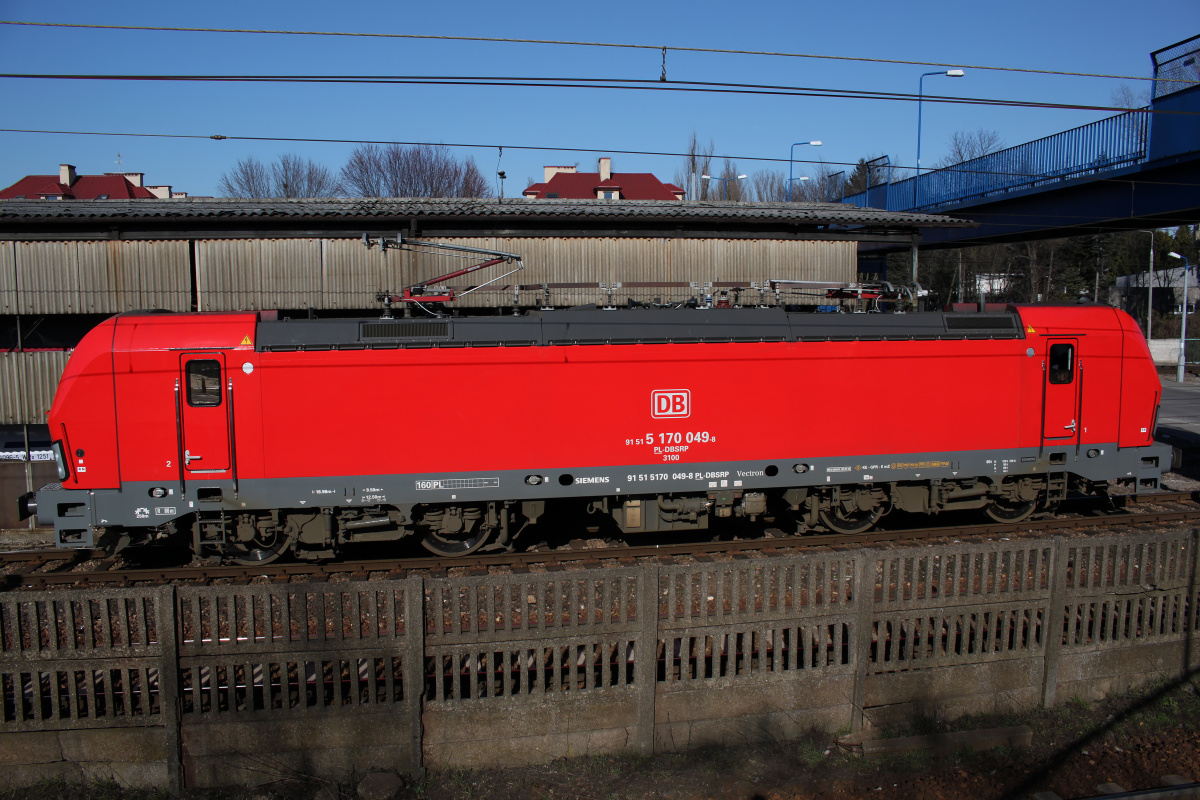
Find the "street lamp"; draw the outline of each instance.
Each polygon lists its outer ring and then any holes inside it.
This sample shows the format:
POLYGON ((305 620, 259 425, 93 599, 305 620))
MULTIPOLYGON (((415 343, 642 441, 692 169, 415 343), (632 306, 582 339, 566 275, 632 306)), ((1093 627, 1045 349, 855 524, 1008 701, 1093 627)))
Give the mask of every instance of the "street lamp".
POLYGON ((823 141, 817 140, 793 143, 790 148, 789 161, 789 177, 787 187, 786 201, 791 203, 791 186, 793 170, 794 152, 794 147, 806 145, 815 146, 821 146, 823 141))
POLYGON ((728 182, 735 180, 740 180, 745 179, 748 177, 745 173, 732 178, 721 178, 708 175, 702 175, 701 178, 708 180, 714 180, 722 182, 722 200, 727 199, 726 188, 728 182))
POLYGON ((1186 355, 1185 350, 1187 319, 1188 287, 1188 275, 1190 268, 1190 263, 1188 259, 1176 252, 1172 251, 1167 254, 1171 257, 1185 261, 1184 274, 1184 282, 1182 308, 1182 319, 1177 369, 1177 381, 1182 384, 1185 380, 1186 355))
POLYGON ((801 182, 810 180, 809 176, 801 176, 794 178, 789 178, 787 181, 787 192, 788 202, 790 202, 791 184, 794 182, 801 182))
POLYGON ((1148 343, 1152 337, 1152 319, 1154 271, 1154 258, 1155 230, 1143 231, 1149 233, 1151 237, 1150 243, 1149 266, 1147 288, 1148 290, 1147 301, 1146 339, 1148 343))
POLYGON ((914 208, 919 205, 919 182, 921 158, 921 136, 923 93, 923 78, 930 76, 963 77, 966 73, 961 69, 952 69, 944 71, 935 71, 924 73, 920 76, 919 85, 917 154, 916 165, 917 181, 914 185, 914 208))

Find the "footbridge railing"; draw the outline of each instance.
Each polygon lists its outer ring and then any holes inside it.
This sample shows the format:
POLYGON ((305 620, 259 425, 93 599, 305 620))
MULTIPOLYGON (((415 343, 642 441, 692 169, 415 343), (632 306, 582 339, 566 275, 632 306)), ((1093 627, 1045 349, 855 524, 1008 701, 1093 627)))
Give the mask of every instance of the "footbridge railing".
POLYGON ((1194 119, 1200 108, 1200 36, 1195 36, 1150 54, 1153 64, 1153 104, 1013 147, 893 183, 880 183, 863 192, 842 198, 830 196, 827 200, 897 211, 920 210, 928 211, 1017 191, 1047 187, 1058 182, 1095 175, 1197 150, 1196 143, 1200 129, 1194 119))
POLYGON ((1029 189, 1128 166, 1146 161, 1148 135, 1148 109, 1138 109, 937 170, 891 184, 886 193, 862 192, 845 198, 845 202, 861 207, 884 198, 887 210, 928 210, 1014 191, 1029 189))

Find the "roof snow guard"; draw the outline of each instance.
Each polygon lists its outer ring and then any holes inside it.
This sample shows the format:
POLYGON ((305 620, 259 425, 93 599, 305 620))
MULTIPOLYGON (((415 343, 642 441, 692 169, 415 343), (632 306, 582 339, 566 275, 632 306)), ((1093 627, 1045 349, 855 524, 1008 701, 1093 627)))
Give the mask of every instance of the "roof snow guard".
POLYGON ((170 230, 183 233, 218 228, 235 234, 239 231, 291 230, 326 233, 344 231, 358 237, 366 230, 387 230, 402 226, 430 235, 470 232, 497 235, 598 235, 645 235, 673 231, 690 235, 722 236, 729 232, 769 234, 840 230, 845 235, 861 229, 911 234, 923 227, 974 227, 975 222, 935 214, 896 212, 826 203, 766 204, 762 203, 651 201, 486 199, 285 199, 241 200, 196 198, 179 200, 97 201, 80 202, 60 201, 0 200, 0 237, 24 238, 31 233, 49 234, 114 229, 121 234, 170 230))

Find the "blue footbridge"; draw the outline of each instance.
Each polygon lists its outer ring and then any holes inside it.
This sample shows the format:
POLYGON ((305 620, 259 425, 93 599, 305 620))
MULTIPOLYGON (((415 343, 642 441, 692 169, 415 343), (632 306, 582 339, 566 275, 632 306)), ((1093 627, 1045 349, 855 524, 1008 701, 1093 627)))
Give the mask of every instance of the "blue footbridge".
POLYGON ((881 179, 864 192, 829 199, 855 205, 898 211, 936 212, 977 221, 978 228, 927 229, 918 244, 922 249, 1060 237, 1133 229, 1159 228, 1200 221, 1200 35, 1150 54, 1154 67, 1151 105, 893 183, 884 158, 870 164, 868 173, 881 179))

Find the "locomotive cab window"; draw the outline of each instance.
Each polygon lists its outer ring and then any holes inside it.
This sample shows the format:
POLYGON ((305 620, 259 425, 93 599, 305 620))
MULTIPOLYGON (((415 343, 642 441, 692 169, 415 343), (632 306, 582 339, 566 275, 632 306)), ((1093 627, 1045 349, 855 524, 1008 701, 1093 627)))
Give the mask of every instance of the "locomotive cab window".
POLYGON ((1073 382, 1074 360, 1074 345, 1069 343, 1060 343, 1050 345, 1048 364, 1048 379, 1050 384, 1069 384, 1073 382))
POLYGON ((193 360, 187 362, 186 368, 187 390, 187 400, 189 405, 194 407, 217 406, 221 405, 221 363, 216 360, 193 360))

